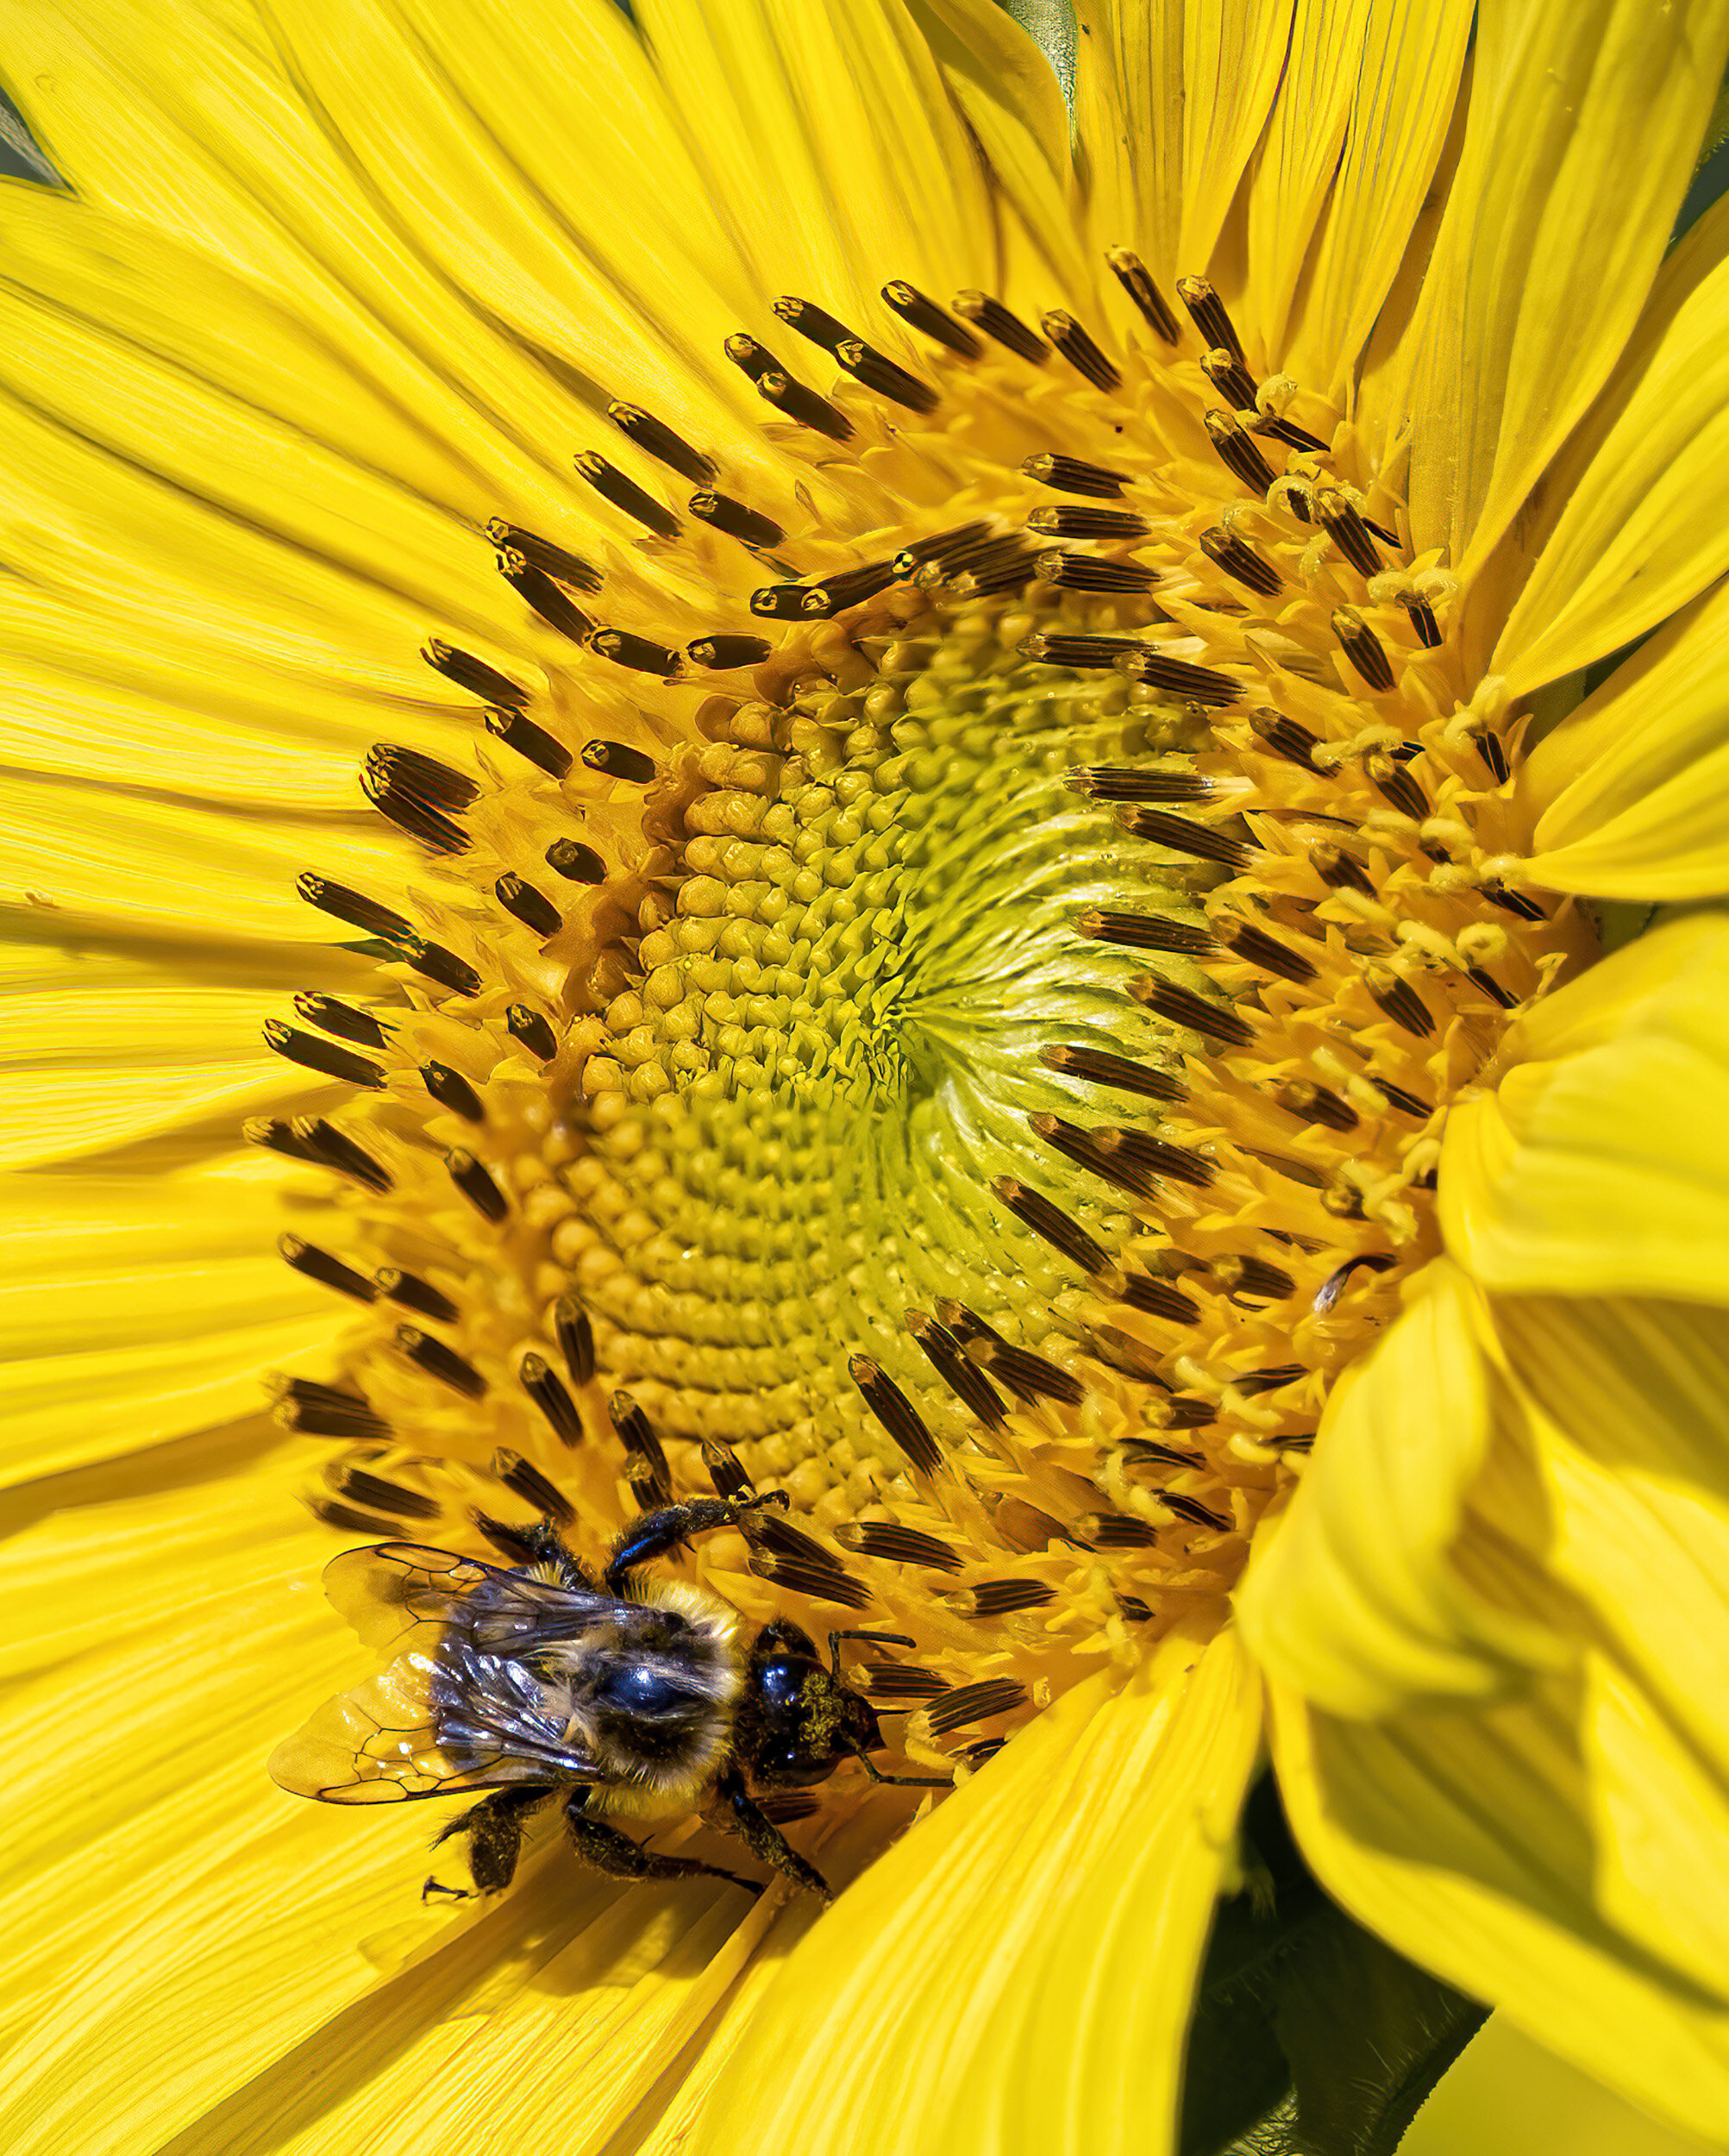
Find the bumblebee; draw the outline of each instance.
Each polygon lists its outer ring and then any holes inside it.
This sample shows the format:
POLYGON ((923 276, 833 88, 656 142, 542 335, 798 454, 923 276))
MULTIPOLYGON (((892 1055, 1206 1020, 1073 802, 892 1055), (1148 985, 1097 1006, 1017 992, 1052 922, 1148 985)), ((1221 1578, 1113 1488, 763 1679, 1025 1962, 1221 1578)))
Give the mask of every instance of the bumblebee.
MULTIPOLYGON (((651 1852, 608 1817, 698 1813, 799 1889, 831 1900, 827 1881, 792 1847, 761 1800, 822 1783, 850 1758, 880 1784, 947 1788, 946 1779, 885 1774, 868 1755, 886 1748, 875 1711, 841 1674, 842 1644, 849 1638, 911 1645, 894 1634, 832 1632, 826 1667, 810 1634, 788 1620, 770 1622, 745 1645, 736 1612, 697 1588, 640 1569, 703 1534, 788 1498, 774 1492, 694 1500, 646 1513, 617 1539, 598 1582, 563 1543, 550 1519, 527 1528, 495 1528, 525 1561, 503 1567, 433 1548, 393 1541, 342 1553, 325 1570, 327 1594, 366 1644, 392 1658, 373 1679, 329 1701, 273 1754, 268 1771, 285 1790, 329 1802, 360 1805, 486 1791, 435 1838, 467 1834, 474 1890, 489 1895, 511 1883, 529 1815, 559 1797, 577 1858, 606 1875, 630 1880, 717 1876, 756 1894, 763 1883, 697 1859, 651 1852)), ((424 1891, 465 1896, 429 1878, 424 1891)))

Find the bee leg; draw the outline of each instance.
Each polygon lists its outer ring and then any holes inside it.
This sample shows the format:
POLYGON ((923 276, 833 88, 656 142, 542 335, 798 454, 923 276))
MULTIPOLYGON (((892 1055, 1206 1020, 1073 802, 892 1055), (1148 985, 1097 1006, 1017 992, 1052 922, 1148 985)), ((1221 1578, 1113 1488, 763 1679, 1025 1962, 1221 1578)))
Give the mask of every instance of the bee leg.
POLYGON ((523 1525, 504 1522, 477 1514, 477 1525, 498 1550, 518 1565, 551 1564, 563 1586, 592 1589, 592 1578, 580 1560, 568 1549, 549 1518, 523 1525))
POLYGON ((716 1790, 726 1814, 714 1821, 743 1839, 753 1853, 803 1890, 817 1896, 825 1906, 832 1902, 834 1896, 825 1879, 792 1847, 780 1830, 751 1798, 740 1770, 735 1765, 726 1768, 717 1779, 716 1790))
MULTIPOLYGON (((435 1848, 453 1835, 466 1833, 469 1837, 468 1860, 475 1893, 482 1896, 500 1892, 511 1883, 518 1861, 525 1818, 553 1793, 549 1786, 533 1785, 498 1790, 446 1824, 434 1840, 435 1848)), ((435 1890, 457 1899, 470 1898, 465 1890, 448 1888, 430 1878, 423 1890, 423 1901, 435 1890)))
POLYGON ((736 1524, 746 1513, 770 1504, 785 1510, 791 1501, 785 1491, 725 1498, 700 1498, 644 1514, 618 1537, 609 1556, 604 1576, 606 1590, 615 1596, 622 1595, 630 1570, 671 1551, 696 1534, 736 1524))
POLYGON ((698 1860, 657 1854, 643 1848, 620 1831, 585 1812, 589 1791, 579 1788, 566 1807, 566 1817, 575 1853, 582 1862, 611 1877, 635 1881, 696 1876, 714 1877, 737 1884, 755 1897, 763 1890, 761 1883, 698 1860))

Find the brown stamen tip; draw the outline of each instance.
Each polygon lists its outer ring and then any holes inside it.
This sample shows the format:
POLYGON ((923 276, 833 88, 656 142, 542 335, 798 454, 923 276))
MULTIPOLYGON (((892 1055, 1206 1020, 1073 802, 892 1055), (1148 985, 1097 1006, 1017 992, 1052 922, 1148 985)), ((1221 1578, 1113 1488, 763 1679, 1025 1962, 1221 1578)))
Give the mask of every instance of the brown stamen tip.
POLYGON ((1064 505, 1038 509, 1027 517, 1027 530, 1042 536, 1086 541, 1131 542, 1148 536, 1151 528, 1145 519, 1132 513, 1076 505, 1064 505))
POLYGON ((864 602, 905 579, 897 557, 836 573, 806 589, 801 611, 805 617, 828 617, 864 602))
POLYGON ((709 485, 717 475, 717 467, 711 458, 693 448, 660 420, 637 405, 614 400, 607 405, 607 417, 626 436, 648 454, 699 487, 709 485))
POLYGON ((1520 999, 1497 982, 1482 967, 1473 967, 1468 969, 1468 978, 1503 1010, 1511 1010, 1517 1007, 1520 999))
POLYGON ((1314 772, 1313 751, 1319 736, 1299 722, 1269 706, 1259 706, 1250 712, 1248 722, 1252 733, 1269 749, 1297 767, 1314 772))
POLYGON ((701 1441, 701 1456, 717 1495, 723 1498, 732 1498, 752 1492, 753 1484, 742 1464, 731 1447, 718 1440, 706 1439, 701 1441))
POLYGON ((861 340, 849 337, 834 348, 840 364, 866 389, 924 417, 937 411, 942 399, 936 391, 861 340))
POLYGON ((956 295, 952 303, 954 312, 982 331, 986 336, 1031 364, 1043 366, 1049 358, 1049 348, 1029 326, 996 299, 977 289, 968 289, 956 295))
POLYGON ((1300 985, 1316 979, 1318 970, 1306 957, 1245 921, 1215 922, 1216 930, 1222 943, 1244 962, 1300 985))
POLYGON ((278 1402, 275 1420, 304 1434, 373 1440, 389 1436, 389 1425, 359 1393, 299 1377, 279 1377, 266 1381, 278 1402))
POLYGON ((1394 1107, 1419 1120, 1425 1120, 1435 1112, 1430 1103, 1371 1072, 1369 1080, 1394 1107))
POLYGON ((672 679, 682 671, 682 659, 680 651, 633 633, 612 628, 600 628, 592 632, 588 640, 590 649, 609 661, 628 670, 653 674, 663 679, 672 679))
POLYGON ((551 1480, 520 1453, 502 1446, 493 1452, 490 1470, 496 1479, 541 1514, 564 1525, 574 1518, 573 1508, 551 1480))
POLYGON ((1130 993, 1173 1025, 1197 1033, 1210 1040, 1240 1048, 1250 1046, 1255 1038, 1253 1026, 1235 1011, 1215 1005, 1199 995, 1159 976, 1145 975, 1130 984, 1130 993))
POLYGON ((299 992, 292 999, 297 1013, 325 1033, 374 1048, 384 1048, 387 1044, 387 1031, 373 1013, 327 996, 310 992, 299 992))
POLYGON ((1330 888, 1352 888, 1364 895, 1373 895, 1375 887, 1364 862, 1331 843, 1323 842, 1311 846, 1309 857, 1321 881, 1330 888))
POLYGON ((979 340, 946 312, 938 304, 906 282, 895 279, 881 288, 881 298, 899 318, 961 359, 970 360, 979 358, 984 348, 979 340))
POLYGON ((1331 1088, 1310 1081, 1300 1080, 1279 1087, 1275 1096, 1280 1106, 1305 1122, 1344 1132, 1357 1127, 1359 1119, 1355 1109, 1331 1088))
MULTIPOLYGON (((1206 1188, 1214 1181, 1216 1172, 1212 1163, 1200 1152, 1154 1137, 1143 1131, 1120 1126, 1099 1126, 1092 1135, 1102 1151, 1133 1161, 1148 1171, 1197 1188, 1206 1188)), ((1162 1269, 1183 1269, 1188 1262, 1178 1254, 1166 1251, 1161 1258, 1162 1269)))
POLYGON ((561 780, 567 776, 573 761, 569 749, 543 728, 518 710, 496 705, 486 711, 485 724, 489 733, 552 778, 561 780))
POLYGON ((441 1322, 454 1323, 459 1315, 458 1307, 449 1297, 417 1275, 394 1267, 380 1268, 375 1275, 379 1293, 393 1303, 441 1322))
POLYGON ((557 933, 562 925, 562 917, 541 891, 514 874, 508 873, 497 879, 494 887, 498 901, 512 917, 543 940, 557 933))
POLYGON ((1081 555, 1058 548, 1037 554, 1033 566, 1038 579, 1064 589, 1104 592, 1137 593, 1152 590, 1161 580, 1160 571, 1137 562, 1081 555))
POLYGON ((1418 992, 1410 982, 1384 965, 1371 963, 1363 969, 1363 983, 1373 1000, 1394 1023, 1416 1037, 1427 1038, 1435 1032, 1435 1021, 1418 992))
POLYGON ((1115 1299, 1141 1312, 1181 1326, 1193 1323, 1200 1315, 1199 1305, 1167 1282, 1143 1273, 1130 1272, 1124 1276, 1115 1299))
POLYGON ((529 703, 531 693, 474 655, 434 637, 424 647, 422 655, 429 665, 447 680, 485 703, 514 707, 529 703))
POLYGON ((774 619, 806 619, 805 604, 812 587, 800 583, 784 583, 758 588, 751 593, 749 604, 752 613, 761 617, 774 619))
POLYGON ((598 739, 586 741, 580 752, 581 761, 589 768, 605 776, 638 785, 646 785, 657 775, 657 767, 653 759, 640 750, 612 741, 598 739))
POLYGON ((1438 648, 1444 641, 1444 633, 1429 601, 1413 592, 1401 595, 1400 603, 1404 607, 1419 642, 1426 649, 1438 648))
POLYGON ((1395 1269, 1398 1260, 1390 1252, 1359 1254, 1347 1260, 1329 1276, 1313 1298, 1312 1307, 1317 1315, 1325 1315, 1335 1307, 1355 1271, 1360 1269, 1378 1274, 1395 1269))
MULTIPOLYGON (((445 812, 447 806, 457 806, 461 796, 444 788, 438 779, 423 768, 435 761, 389 744, 374 744, 360 774, 360 787, 377 809, 403 831, 435 854, 451 855, 467 849, 469 837, 445 812)), ((467 796, 471 802, 478 788, 467 796)))
POLYGON ((1244 693, 1242 685, 1222 673, 1169 657, 1156 650, 1147 650, 1131 659, 1124 668, 1130 678, 1166 692, 1172 697, 1212 708, 1222 708, 1239 701, 1244 693))
POLYGON ((1100 800, 1129 803, 1195 803, 1207 800, 1216 791, 1213 782, 1203 774, 1186 771, 1144 770, 1125 767, 1088 767, 1064 774, 1064 785, 1100 800))
POLYGON ((1028 1228, 1087 1275, 1095 1276, 1109 1270, 1110 1261, 1104 1249, 1047 1197, 1012 1178, 996 1178, 990 1186, 994 1193, 1028 1228))
POLYGON ((466 1150, 459 1149, 446 1154, 446 1167, 454 1184, 482 1219, 495 1225, 504 1219, 509 1210, 507 1199, 485 1166, 466 1150))
POLYGON ((841 342, 855 338, 855 333, 830 313, 811 302, 794 296, 783 295, 773 303, 776 316, 818 347, 833 353, 841 342))
MULTIPOLYGON (((1256 1257, 1238 1256, 1213 1260, 1206 1269, 1222 1292, 1231 1295, 1247 1295, 1259 1300, 1281 1300, 1295 1292, 1293 1276, 1280 1268, 1256 1257)), ((1302 1366, 1293 1366, 1292 1375, 1303 1375, 1302 1366)), ((1289 1376, 1280 1376, 1275 1382, 1291 1382, 1289 1376)))
POLYGON ((911 1564, 949 1573, 959 1570, 963 1560, 949 1545, 928 1534, 891 1522, 846 1522, 834 1529, 835 1539, 850 1552, 885 1562, 911 1564))
POLYGON ((868 1609, 874 1600, 869 1589, 852 1579, 831 1559, 821 1566, 775 1552, 753 1552, 751 1570, 792 1592, 858 1611, 868 1609))
POLYGON ((673 1496, 672 1476, 663 1449, 644 1410, 630 1393, 620 1390, 611 1395, 608 1403, 608 1415, 627 1456, 627 1480, 644 1510, 671 1503, 673 1496))
POLYGON ((1027 1119, 1033 1133, 1079 1166, 1136 1197, 1150 1196, 1153 1188, 1151 1177, 1145 1169, 1133 1161, 1115 1161, 1095 1143, 1092 1135, 1074 1125, 1048 1113, 1034 1113, 1027 1119))
POLYGON ((605 881, 607 869, 604 857, 594 849, 582 843, 561 837, 551 843, 546 849, 544 856, 547 865, 564 880, 597 886, 605 881))
POLYGON ((667 541, 676 537, 681 528, 678 518, 627 475, 594 451, 579 452, 573 461, 578 474, 608 503, 656 536, 667 541))
POLYGON ((495 517, 487 523, 487 534, 498 551, 515 550, 531 564, 559 581, 577 590, 592 592, 600 589, 604 579, 598 568, 580 556, 519 526, 495 517))
POLYGON ((955 1689, 929 1711, 928 1722, 933 1735, 945 1735, 970 1724, 1010 1714, 1025 1703, 1027 1695, 1023 1686, 1012 1679, 996 1678, 955 1689))
POLYGON ((1365 756, 1363 768, 1371 783, 1393 808, 1419 822, 1431 814, 1431 805, 1419 782, 1393 756, 1375 750, 1365 756))
POLYGON ((1505 784, 1509 775, 1509 767, 1502 743, 1494 732, 1486 730, 1477 736, 1478 753, 1498 784, 1505 784))
POLYGON ((753 548, 771 548, 785 541, 785 530, 778 523, 728 496, 706 489, 691 496, 688 505, 692 516, 753 548))
POLYGON ((1202 956, 1215 954, 1218 944, 1206 926, 1175 921, 1160 915, 1143 915, 1093 908, 1082 912, 1074 923, 1081 936, 1131 947, 1202 956))
POLYGON ((1185 1089, 1180 1081, 1167 1073, 1111 1053, 1074 1045, 1062 1045, 1040 1050, 1041 1060, 1049 1068, 1087 1081, 1143 1097, 1175 1103, 1184 1097, 1185 1089))
POLYGON ((1203 424, 1222 462, 1253 496, 1264 498, 1278 476, 1233 414, 1211 408, 1204 415, 1203 424))
POLYGON ((1349 563, 1365 577, 1379 574, 1383 566, 1370 532, 1356 507, 1337 490, 1323 487, 1317 491, 1316 504, 1324 528, 1349 563))
POLYGON ((332 1254, 290 1233, 279 1238, 278 1249, 285 1262, 298 1273, 362 1304, 372 1304, 378 1294, 377 1285, 332 1254))
POLYGON ((1165 1400, 1146 1403, 1141 1407, 1141 1414, 1149 1426, 1167 1430, 1187 1430, 1205 1427, 1218 1420, 1216 1402, 1201 1395, 1175 1395, 1165 1400))
MULTIPOLYGON (((439 1501, 433 1496, 357 1467, 343 1465, 330 1477, 341 1497, 371 1510, 404 1519, 424 1520, 436 1517, 443 1509, 439 1501)), ((329 1517, 345 1508, 339 1505, 323 1509, 315 1502, 313 1508, 329 1524, 347 1527, 349 1523, 329 1517)))
POLYGON ((1021 468, 1024 475, 1056 491, 1097 498, 1119 498, 1130 476, 1084 461, 1056 454, 1044 454, 1026 459, 1021 468))
POLYGON ((479 971, 442 945, 415 937, 406 943, 400 952, 401 961, 423 976, 454 993, 469 998, 479 994, 484 984, 479 971))
POLYGON ((1099 391, 1109 393, 1121 386, 1121 374, 1086 329, 1069 314, 1061 310, 1048 311, 1040 317, 1040 328, 1046 338, 1081 377, 1099 391))
POLYGON ((767 371, 757 379, 758 394, 791 421, 840 444, 851 439, 855 430, 851 423, 839 409, 805 385, 777 371, 767 371))
POLYGON ((349 887, 308 872, 297 880, 297 892, 306 902, 347 924, 361 929, 366 935, 390 941, 412 939, 415 932, 408 919, 349 887))
MULTIPOLYGON (((387 1169, 338 1127, 323 1118, 294 1118, 285 1126, 272 1126, 282 1130, 285 1141, 273 1148, 346 1175, 380 1195, 394 1188, 394 1178, 387 1169)), ((259 1143, 271 1142, 260 1137, 259 1143)))
POLYGON ((402 1326, 396 1328, 392 1338, 397 1349, 418 1368, 467 1399, 478 1400, 486 1393, 485 1381, 474 1367, 443 1342, 412 1326, 402 1326))
POLYGON ((1002 1579, 974 1583, 970 1587, 949 1591, 943 1599, 965 1614, 987 1620, 1047 1607, 1056 1599, 1056 1589, 1046 1583, 1035 1580, 1002 1579))
POLYGON ((452 1067, 430 1060, 421 1067, 421 1074, 428 1093, 442 1106, 476 1125, 485 1121, 485 1111, 480 1098, 469 1081, 452 1067))
POLYGON ((515 549, 505 549, 498 557, 498 568, 506 581, 541 619, 573 642, 582 642, 592 626, 592 617, 575 605, 553 579, 515 549))
POLYGON ((1331 613, 1331 625, 1341 646, 1357 673, 1372 692, 1385 693, 1394 688, 1394 679, 1387 652, 1366 622, 1352 609, 1339 609, 1331 613))
POLYGON ((974 519, 963 525, 949 528, 910 543, 893 558, 897 573, 907 577, 920 567, 934 564, 941 569, 962 565, 1000 543, 1000 536, 988 520, 974 519))
POLYGON ((857 1354, 849 1360, 848 1371, 871 1413, 918 1471, 928 1476, 935 1474, 942 1464, 942 1452, 905 1395, 873 1358, 857 1354))
POLYGON ((960 1344, 948 1329, 924 1313, 915 1309, 905 1312, 904 1320, 907 1329, 944 1382, 980 1420, 993 1428, 1000 1428, 1006 1420, 1006 1406, 975 1365, 966 1357, 960 1344))
POLYGON ((1071 1406, 1079 1405, 1086 1395, 1083 1383, 1063 1368, 1030 1351, 993 1338, 980 1342, 978 1354, 987 1371, 1026 1404, 1041 1398, 1050 1398, 1071 1406))
MULTIPOLYGON (((1283 417, 1262 414, 1256 423, 1255 431, 1300 451, 1315 454, 1328 454, 1329 444, 1283 417)), ((1300 510, 1300 521, 1312 523, 1312 517, 1300 510)))
POLYGON ((558 1038, 552 1026, 542 1014, 518 1002, 509 1006, 506 1012, 506 1025, 512 1037, 542 1064, 551 1062, 558 1051, 558 1038))
POLYGON ((1205 375, 1234 411, 1254 411, 1258 386, 1239 357, 1223 346, 1205 353, 1200 363, 1205 375))
POLYGON ((573 1382, 580 1388, 592 1380, 596 1366, 595 1347, 592 1320, 574 1296, 566 1295, 554 1307, 553 1319, 554 1337, 573 1382))
POLYGON ((1135 806, 1118 810, 1118 820, 1131 834, 1177 853, 1242 870, 1253 856, 1253 846, 1229 832, 1161 809, 1135 806))
POLYGON ((1106 261, 1144 321, 1163 343, 1174 346, 1180 341, 1181 328, 1177 318, 1139 256, 1128 248, 1114 247, 1106 250, 1106 261))
POLYGON ((686 647, 687 655, 692 663, 708 671, 729 671, 756 666, 770 656, 773 648, 765 638, 742 635, 723 635, 697 640, 686 647))
POLYGON ((1259 596, 1275 596, 1282 587, 1282 580, 1275 567, 1234 535, 1220 526, 1204 530, 1198 538, 1200 548, 1222 572, 1259 596))
POLYGON ((1144 643, 1131 638, 1039 632, 1025 639, 1019 648, 1021 655, 1031 662, 1049 664, 1076 671, 1115 670, 1150 649, 1144 643))
POLYGON ((1246 368, 1246 353, 1230 317, 1212 283, 1200 278, 1181 278, 1177 280, 1177 294, 1209 348, 1223 348, 1246 368))
POLYGON ((373 1090, 383 1087, 386 1075, 379 1064, 335 1043, 273 1019, 266 1022, 261 1031, 266 1044, 281 1056, 320 1075, 373 1090))
POLYGON ((767 373, 784 371, 774 355, 766 348, 748 335, 738 333, 726 338, 723 346, 724 355, 755 382, 767 373))

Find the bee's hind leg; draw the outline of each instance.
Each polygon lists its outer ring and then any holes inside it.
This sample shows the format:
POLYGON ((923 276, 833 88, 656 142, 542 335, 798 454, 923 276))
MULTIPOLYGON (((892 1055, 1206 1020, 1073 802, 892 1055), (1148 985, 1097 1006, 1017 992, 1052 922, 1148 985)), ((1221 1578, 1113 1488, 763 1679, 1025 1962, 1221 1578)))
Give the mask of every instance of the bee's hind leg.
POLYGON ((575 1853, 583 1863, 611 1877, 636 1881, 696 1876, 714 1877, 740 1886, 755 1896, 762 1891, 761 1883, 696 1859, 655 1854, 645 1849, 619 1830, 586 1812, 589 1790, 579 1788, 566 1806, 566 1817, 575 1853))
MULTIPOLYGON (((466 1833, 469 1837, 468 1861, 475 1894, 483 1896, 500 1892, 511 1883, 517 1867, 525 1818, 553 1793, 549 1785, 530 1785, 495 1791, 445 1825, 434 1840, 435 1848, 453 1835, 466 1833)), ((473 1898, 468 1890, 449 1888, 429 1877, 423 1890, 423 1902, 436 1893, 455 1899, 473 1898)))
POLYGON ((712 1815, 713 1822, 738 1835, 758 1858, 789 1879, 797 1888, 817 1896, 827 1906, 835 1897, 825 1879, 791 1846, 779 1828, 751 1798, 741 1771, 736 1765, 727 1768, 718 1777, 715 1787, 719 1802, 712 1815))
POLYGON ((786 1510, 791 1501, 784 1490, 724 1498, 697 1498, 643 1514, 620 1534, 611 1551, 603 1577, 608 1593, 623 1597, 633 1569, 674 1550, 695 1535, 736 1524, 748 1514, 768 1507, 786 1510))

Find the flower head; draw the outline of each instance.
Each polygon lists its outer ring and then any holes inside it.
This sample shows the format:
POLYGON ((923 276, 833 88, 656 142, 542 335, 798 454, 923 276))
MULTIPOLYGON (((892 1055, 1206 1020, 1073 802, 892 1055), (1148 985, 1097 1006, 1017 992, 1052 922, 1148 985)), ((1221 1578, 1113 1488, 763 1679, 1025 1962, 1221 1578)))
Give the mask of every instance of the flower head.
MULTIPOLYGON (((1263 1731, 1309 1862, 1397 1946, 1695 2126, 1729 2114, 1720 1966, 1683 1893, 1726 1803, 1710 1686, 1677 1681, 1668 1642, 1722 1643, 1701 1553, 1720 1531, 1721 1181, 1701 1104, 1729 1085, 1721 918, 1703 912, 1606 962, 1583 896, 1710 899, 1724 887, 1718 650, 1729 540, 1702 472, 1720 426, 1720 218, 1659 262, 1729 39, 1729 9, 1488 9, 1462 89, 1469 10, 1265 10, 1217 41, 1156 8, 1082 16, 1073 137, 1043 55, 993 8, 645 8, 640 32, 600 1, 503 21, 446 4, 23 28, 32 112, 79 198, 10 188, 7 454, 30 565, 0 603, 33 775, 17 785, 27 886, 52 934, 17 968, 56 1119, 18 1150, 73 1266, 115 1281, 55 1340, 24 1471, 78 1465, 135 1559, 145 1616, 80 1682, 169 1662, 245 1699, 241 1872, 266 1920, 234 1970, 312 1947, 317 1977, 279 2018, 222 2030, 218 2122, 160 2082, 160 2136, 356 2138, 413 2097, 422 2140, 471 2145, 514 2072, 580 2079, 586 2142, 825 2145, 900 2085, 885 2147, 984 2147, 1012 2112, 1040 2146, 1103 2147, 1173 2109, 1190 1988, 1263 1731), (749 1639, 771 1622, 862 1636, 843 1672, 875 1734, 771 1819, 849 1896, 836 1917, 694 1877, 623 1890, 542 1837, 510 1893, 454 1919, 403 1899, 424 1830, 413 1806, 291 1818, 257 1770, 268 1740, 360 1675, 321 1607, 275 1584, 347 1541, 414 1542, 464 1568, 543 1563, 542 1520, 594 1564, 639 1512, 752 1492, 680 1560, 733 1705, 749 1639), (1576 711, 1553 684, 1657 629, 1576 711), (1576 2002, 1588 1982, 1621 2002, 1609 2043, 1576 2002)), ((703 1758, 636 1838, 731 1878, 703 1758)), ((210 1838, 183 1905, 135 1967, 185 1966, 232 1890, 210 1838)), ((81 2042, 33 2066, 45 2136, 100 2071, 81 2042)), ((135 1711, 167 1790, 189 1717, 161 1695, 135 1711)), ((417 1757, 467 1758, 440 1709, 417 1757)))

